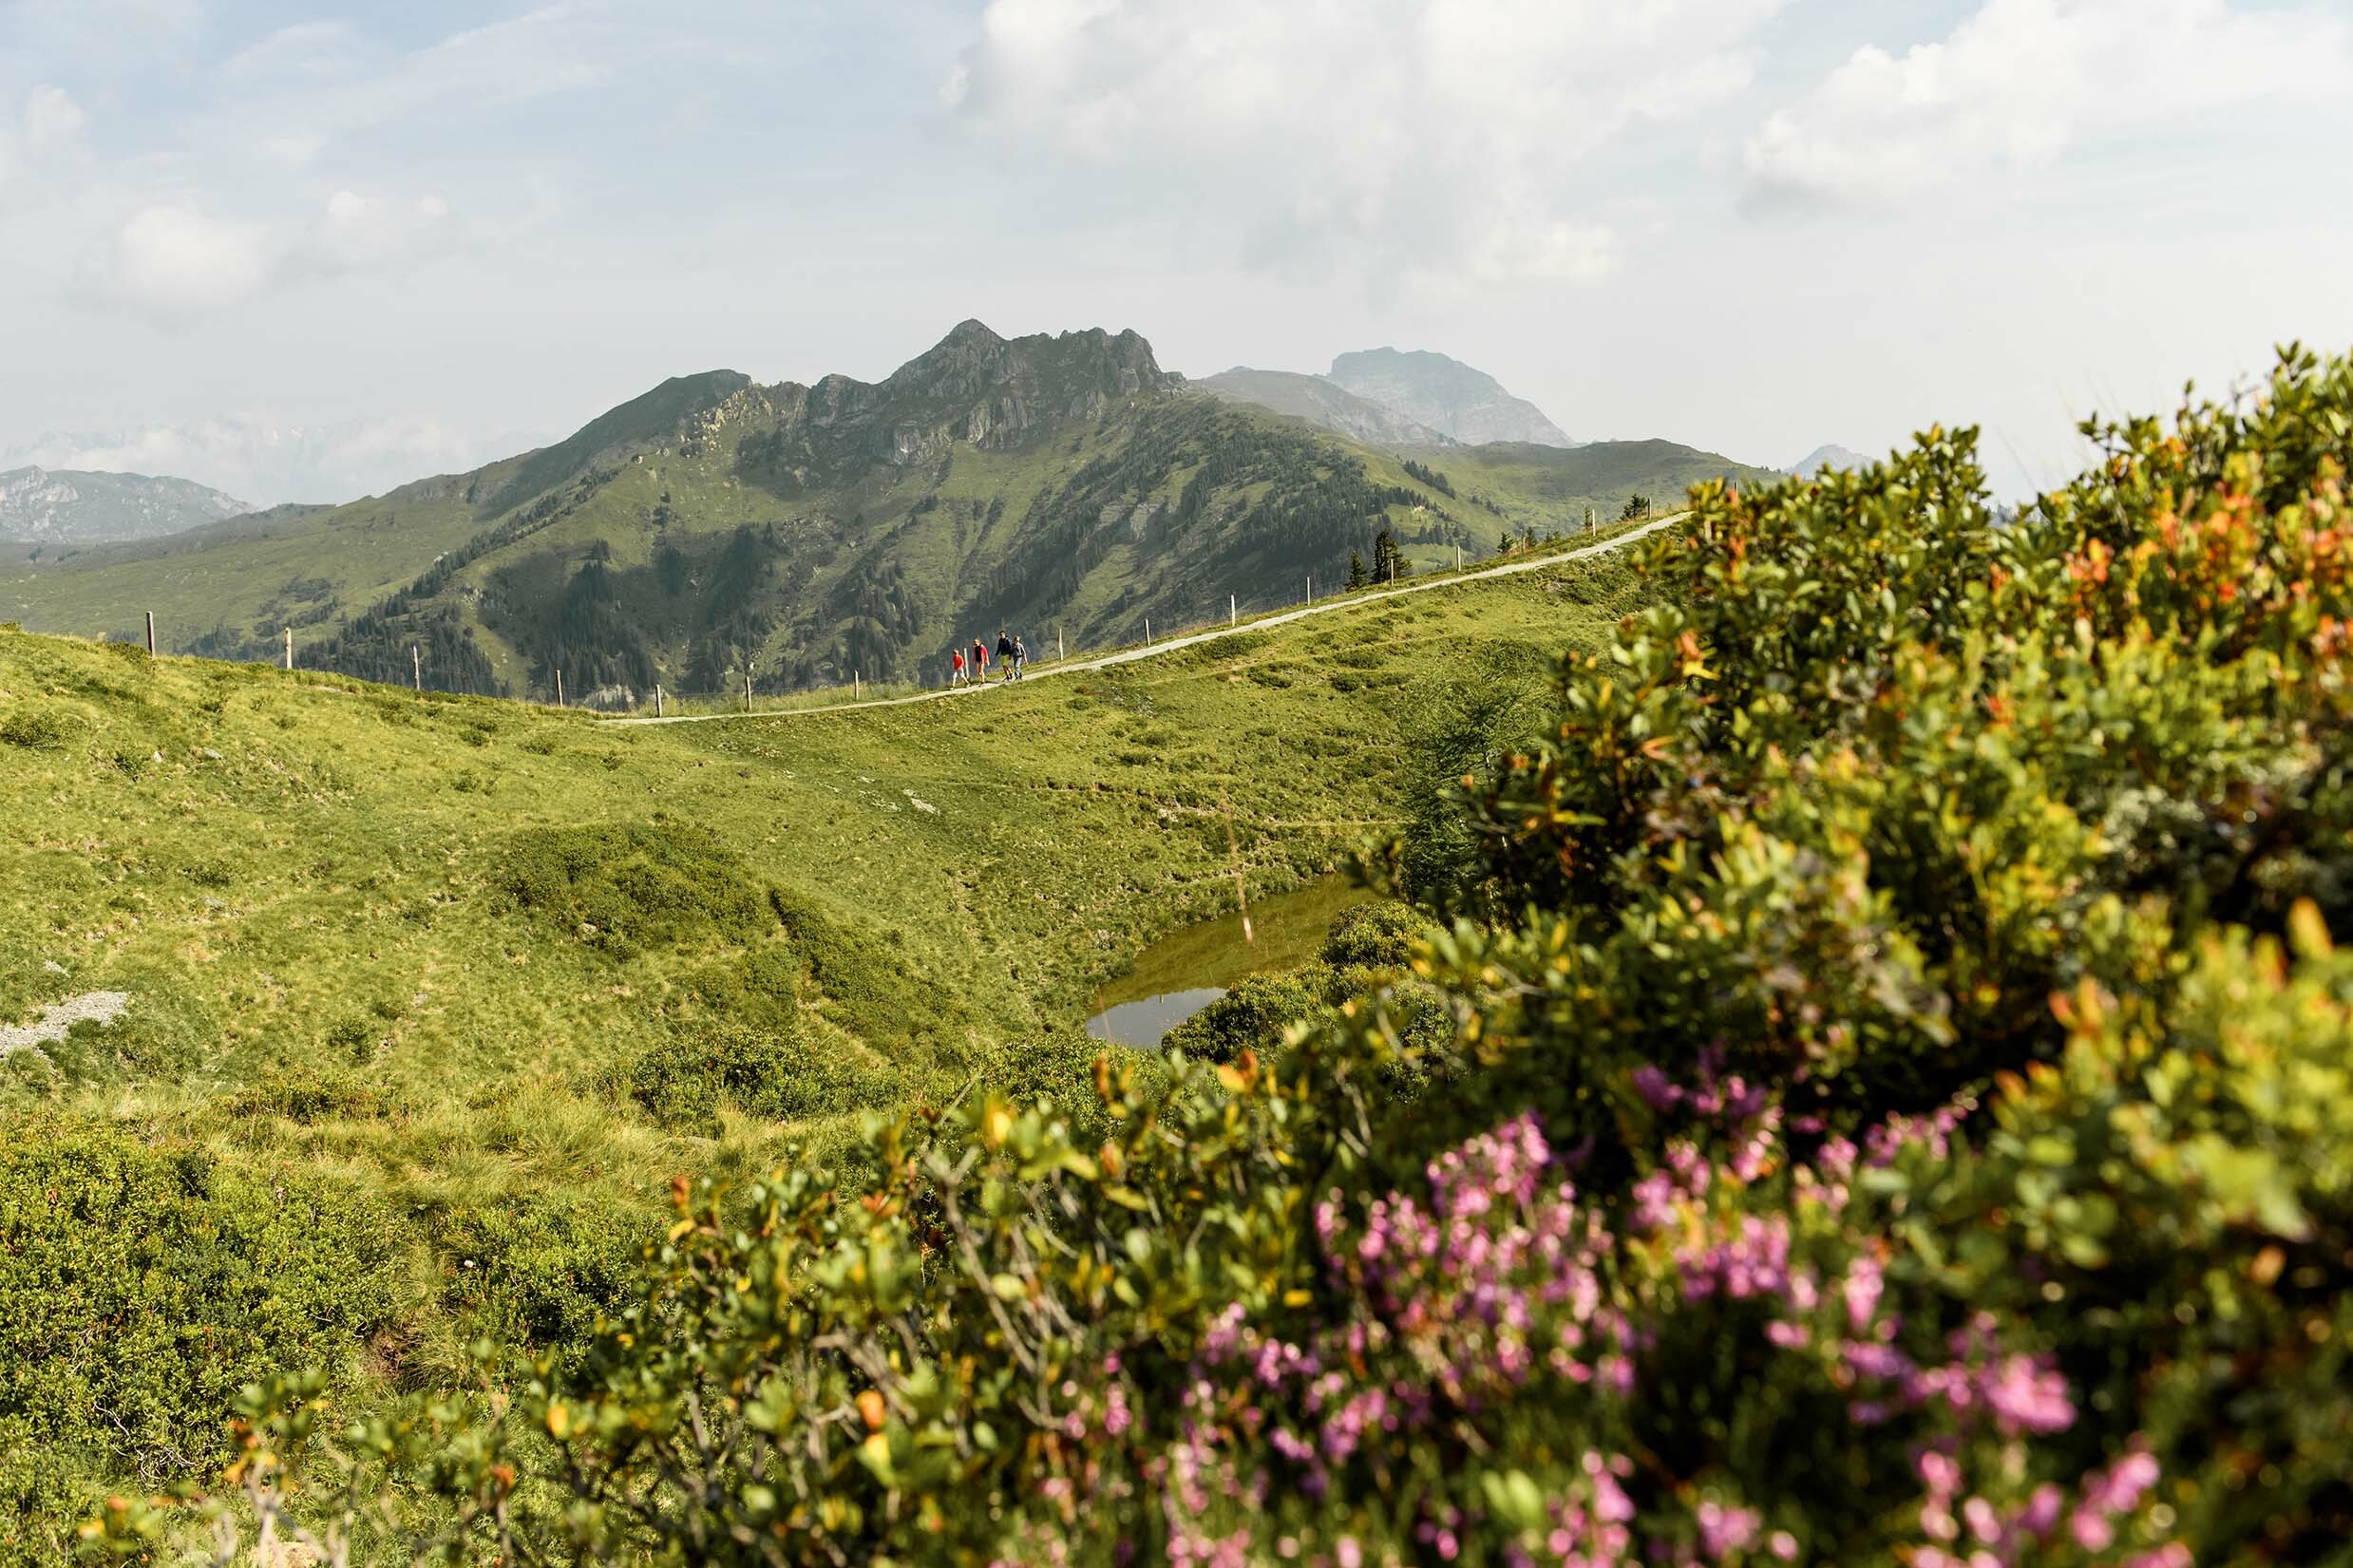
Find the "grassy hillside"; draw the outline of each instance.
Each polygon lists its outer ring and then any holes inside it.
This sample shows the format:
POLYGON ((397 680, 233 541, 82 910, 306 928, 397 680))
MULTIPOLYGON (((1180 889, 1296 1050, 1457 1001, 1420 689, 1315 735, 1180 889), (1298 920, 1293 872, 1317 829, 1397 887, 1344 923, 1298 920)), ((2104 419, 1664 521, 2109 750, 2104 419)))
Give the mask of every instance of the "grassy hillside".
POLYGON ((348 1403, 454 1376, 468 1313, 546 1341, 576 1333, 621 1276, 673 1172, 753 1169, 792 1144, 841 1145, 863 1107, 947 1095, 966 1082, 1068 1083, 1095 1054, 1080 1027, 1090 992, 1155 934, 1231 907, 1236 867, 1255 893, 1297 884, 1412 807, 1395 762, 1402 734, 1497 675, 1541 684, 1552 653, 1596 643, 1634 592, 1623 568, 1595 564, 1468 587, 1243 637, 1146 664, 910 709, 627 729, 578 713, 142 652, 76 640, 0 632, 0 754, 10 781, 0 865, 0 1029, 27 1030, 61 1002, 122 992, 122 1017, 6 1054, 0 1094, 15 1154, 0 1162, 0 1221, 10 1256, 56 1267, 58 1191, 78 1206, 72 1245, 153 1231, 154 1256, 78 1265, 135 1282, 179 1248, 156 1215, 201 1235, 221 1293, 247 1289, 259 1248, 283 1258, 275 1313, 234 1343, 188 1351, 203 1300, 158 1301, 154 1353, 129 1347, 120 1301, 48 1298, 33 1277, 0 1267, 0 1295, 30 1314, 16 1382, 0 1388, 0 1428, 41 1445, 41 1464, 0 1474, 24 1518, 60 1520, 87 1485, 162 1484, 211 1463, 225 1390, 270 1361, 327 1354, 348 1403), (54 1347, 95 1343, 122 1387, 91 1394, 54 1347), (207 1367, 214 1401, 164 1390, 187 1354, 207 1367), (89 1400, 127 1414, 128 1434, 102 1435, 89 1400))
POLYGON ((442 690, 552 697, 560 673, 570 696, 638 701, 657 681, 675 694, 737 690, 747 671, 762 690, 935 674, 947 646, 1010 625, 1039 645, 1099 646, 1243 608, 1290 603, 1310 575, 1333 584, 1386 527, 1425 565, 1492 553, 1503 537, 1580 529, 1588 509, 1609 518, 1631 492, 1678 495, 1688 477, 1747 470, 1664 443, 1613 458, 1605 447, 1567 470, 1522 460, 1522 448, 1445 453, 1417 474, 1398 455, 1170 384, 1133 334, 1073 333, 1009 342, 972 322, 884 382, 756 387, 730 371, 675 379, 542 451, 328 511, 246 521, 159 548, 0 568, 0 610, 37 629, 126 635, 154 609, 167 646, 230 657, 274 657, 284 628, 295 629, 298 663, 401 682, 421 649, 426 684, 442 690))
POLYGON ((1558 503, 1597 504, 1639 491, 1663 505, 1695 485, 1720 479, 1753 488, 1770 486, 1784 476, 1668 441, 1653 439, 1594 443, 1568 449, 1532 444, 1496 444, 1475 448, 1486 482, 1509 492, 1558 503))

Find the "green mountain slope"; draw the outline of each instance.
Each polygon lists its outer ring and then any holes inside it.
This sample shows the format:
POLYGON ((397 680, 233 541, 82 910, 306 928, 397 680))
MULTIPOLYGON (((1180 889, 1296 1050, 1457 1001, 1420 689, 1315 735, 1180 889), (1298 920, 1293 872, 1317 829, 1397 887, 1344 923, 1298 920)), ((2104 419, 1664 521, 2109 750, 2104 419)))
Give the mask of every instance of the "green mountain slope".
POLYGON ((1449 449, 1425 464, 1192 388, 1160 369, 1145 339, 1095 331, 1008 340, 971 320, 884 380, 759 386, 730 370, 674 379, 542 450, 330 510, 243 521, 153 547, 0 573, 0 613, 34 628, 121 634, 155 609, 167 646, 232 657, 275 657, 284 629, 294 628, 298 663, 405 683, 416 650, 428 686, 463 692, 585 698, 604 707, 641 703, 657 682, 673 692, 775 691, 840 681, 937 677, 947 648, 1008 626, 1037 647, 1099 645, 1300 597, 1310 576, 1334 586, 1386 528, 1424 565, 1491 554, 1506 537, 1575 530, 1637 490, 1665 498, 1700 475, 1760 473, 1664 442, 1579 448, 1449 449))

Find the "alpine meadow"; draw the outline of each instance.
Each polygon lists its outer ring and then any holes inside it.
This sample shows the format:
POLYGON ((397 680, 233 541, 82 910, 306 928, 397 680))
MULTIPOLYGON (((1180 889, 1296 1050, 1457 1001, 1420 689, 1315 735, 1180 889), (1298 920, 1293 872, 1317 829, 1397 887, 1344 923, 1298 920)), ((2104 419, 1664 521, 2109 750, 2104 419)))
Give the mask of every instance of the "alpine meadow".
POLYGON ((2353 142, 2353 19, 2336 0, 1938 0, 1915 5, 1461 0, 938 0, 920 7, 437 0, 331 15, 298 0, 0 2, 0 281, 12 300, 0 451, 0 1568, 2353 1568, 2353 256, 2329 148, 2353 142))

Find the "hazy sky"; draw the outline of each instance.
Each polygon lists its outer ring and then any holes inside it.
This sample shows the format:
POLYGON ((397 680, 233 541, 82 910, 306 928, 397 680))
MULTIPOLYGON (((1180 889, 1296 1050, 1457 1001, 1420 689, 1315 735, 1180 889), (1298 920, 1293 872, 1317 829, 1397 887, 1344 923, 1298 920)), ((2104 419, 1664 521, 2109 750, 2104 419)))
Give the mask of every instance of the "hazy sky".
POLYGON ((1336 351, 1382 345, 1442 349, 1489 370, 1579 438, 1663 436, 1777 465, 1826 441, 1881 450, 1933 420, 1986 425, 1989 466, 2013 492, 2071 466, 2083 412, 2169 407, 2189 376, 2218 387, 2263 367, 2278 339, 2353 348, 2353 210, 2344 181, 2353 106, 2353 0, 580 0, 534 8, 423 0, 331 9, 278 0, 0 0, 0 458, 176 470, 259 501, 338 498, 544 442, 668 375, 727 365, 765 379, 881 375, 970 315, 1010 333, 1100 325, 1144 331, 1170 368, 1324 368, 1336 351))

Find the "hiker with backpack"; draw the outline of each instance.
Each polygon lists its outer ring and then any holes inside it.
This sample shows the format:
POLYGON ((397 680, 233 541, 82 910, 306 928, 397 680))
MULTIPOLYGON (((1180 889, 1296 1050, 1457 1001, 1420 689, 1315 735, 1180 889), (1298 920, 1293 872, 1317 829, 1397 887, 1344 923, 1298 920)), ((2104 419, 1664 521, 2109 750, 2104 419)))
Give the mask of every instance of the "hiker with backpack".
POLYGON ((1004 629, 1001 627, 996 649, 1003 678, 1010 681, 1015 673, 1014 643, 1004 629))
POLYGON ((1017 634, 1014 637, 1013 652, 1013 679, 1024 678, 1026 668, 1026 649, 1022 638, 1017 634))
POLYGON ((966 684, 967 666, 964 652, 959 646, 952 654, 950 688, 954 689, 966 684))

